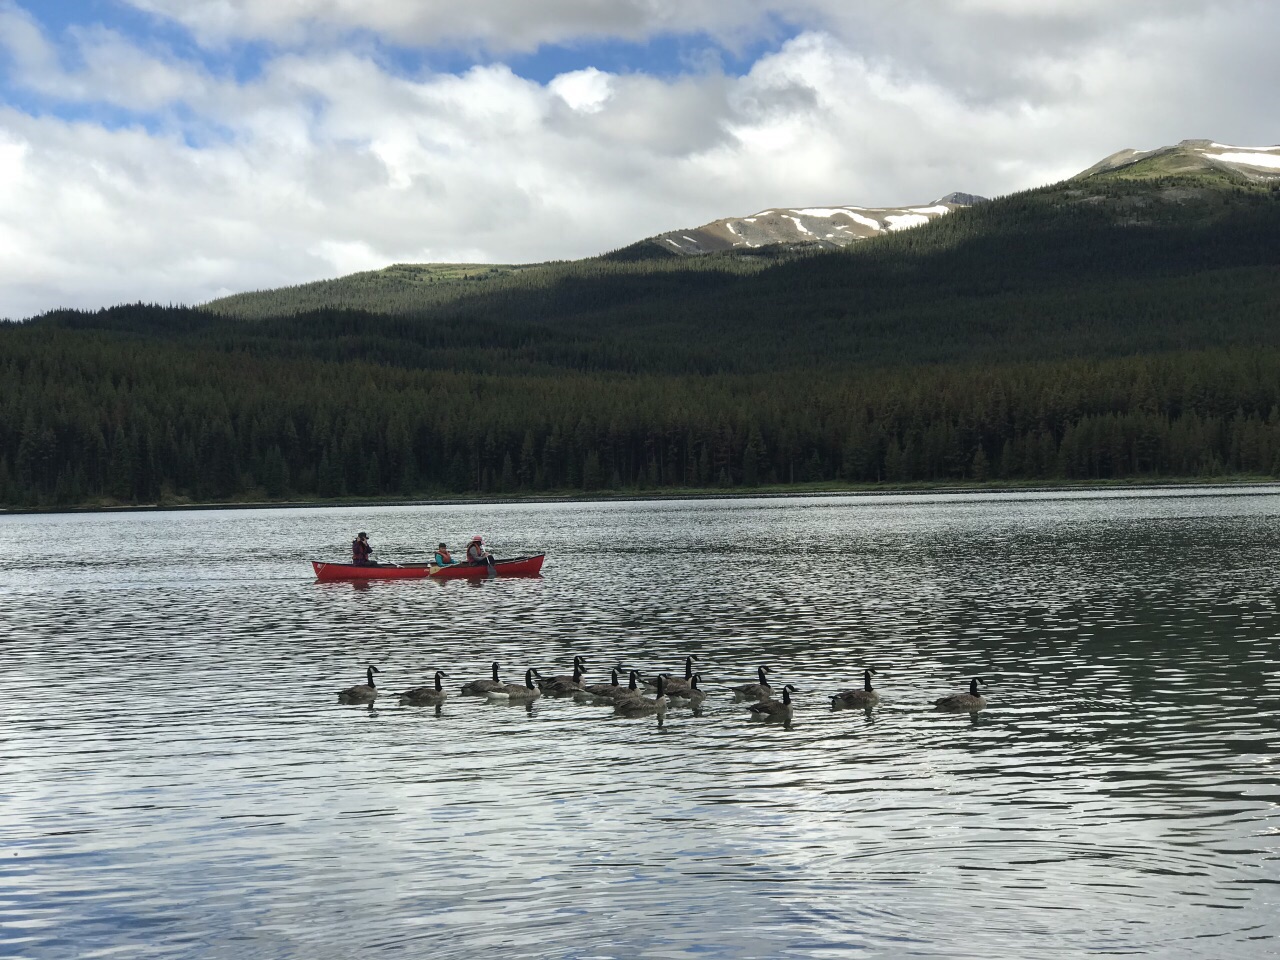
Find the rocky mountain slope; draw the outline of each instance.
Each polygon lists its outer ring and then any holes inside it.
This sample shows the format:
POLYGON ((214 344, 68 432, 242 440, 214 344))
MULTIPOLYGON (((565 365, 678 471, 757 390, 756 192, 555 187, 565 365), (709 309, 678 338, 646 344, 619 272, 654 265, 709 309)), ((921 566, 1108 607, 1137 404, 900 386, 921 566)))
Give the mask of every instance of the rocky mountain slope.
POLYGON ((1111 174, 1139 178, 1163 176, 1214 175, 1232 180, 1263 181, 1280 180, 1280 145, 1265 147, 1239 147, 1206 140, 1185 140, 1176 145, 1146 150, 1125 149, 1111 155, 1077 175, 1074 180, 1084 180, 1099 174, 1111 174))
POLYGON ((725 218, 694 228, 670 231, 648 239, 647 243, 662 246, 679 255, 702 254, 740 248, 749 249, 778 244, 838 248, 854 242, 925 224, 958 208, 984 202, 985 198, 962 193, 953 193, 931 203, 915 206, 876 208, 853 206, 791 208, 768 208, 750 216, 725 218))

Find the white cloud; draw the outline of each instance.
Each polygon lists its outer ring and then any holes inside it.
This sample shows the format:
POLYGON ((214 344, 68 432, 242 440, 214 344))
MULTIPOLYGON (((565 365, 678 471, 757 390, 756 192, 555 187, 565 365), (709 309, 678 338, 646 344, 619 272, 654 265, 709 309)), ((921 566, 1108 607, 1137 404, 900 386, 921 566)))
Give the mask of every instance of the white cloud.
POLYGON ((611 79, 609 75, 595 68, 588 68, 556 76, 549 84, 549 89, 563 100, 572 109, 586 113, 596 113, 602 108, 612 91, 611 79))
MULTIPOLYGON (((894 5, 898 15, 872 21, 865 5, 811 2, 809 16, 824 23, 778 46, 739 78, 712 70, 671 78, 581 68, 540 85, 497 63, 454 74, 399 75, 375 54, 326 44, 277 50, 252 80, 240 81, 102 28, 48 38, 17 5, 0 0, 0 43, 15 83, 48 98, 133 111, 147 125, 119 128, 0 106, 0 316, 23 316, 59 305, 92 306, 128 300, 199 302, 224 292, 295 283, 398 261, 524 262, 595 254, 652 234, 771 206, 924 204, 951 190, 999 194, 1066 176, 1125 146, 1150 147, 1196 136, 1243 144, 1276 142, 1270 91, 1280 88, 1280 69, 1271 49, 1280 9, 1241 2, 1015 4, 1010 0, 894 5)), ((483 25, 508 8, 491 0, 463 5, 296 0, 291 3, 147 1, 210 31, 290 31, 309 13, 318 23, 426 30, 425 10, 483 25)), ((779 4, 728 4, 651 0, 610 4, 565 1, 511 6, 511 15, 568 37, 597 30, 639 35, 665 24, 715 23, 727 36, 779 4)))

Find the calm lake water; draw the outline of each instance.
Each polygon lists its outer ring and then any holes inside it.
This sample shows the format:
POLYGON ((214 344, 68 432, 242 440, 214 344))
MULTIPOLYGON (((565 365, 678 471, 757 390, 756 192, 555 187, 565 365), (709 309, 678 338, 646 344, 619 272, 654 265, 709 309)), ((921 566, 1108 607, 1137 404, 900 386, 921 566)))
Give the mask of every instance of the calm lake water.
POLYGON ((1247 491, 1046 494, 241 511, 0 518, 4 706, 0 713, 0 955, 42 958, 114 955, 131 958, 572 957, 1071 957, 1096 954, 1231 958, 1280 954, 1280 614, 1280 489, 1247 491), (680 671, 685 654, 697 654, 711 696, 701 716, 674 709, 664 726, 557 699, 526 710, 455 696, 497 657, 512 681, 529 665, 560 674, 581 653, 598 682, 615 663, 680 671), (502 556, 547 550, 542 579, 318 585, 306 560, 342 557, 361 528, 387 560, 419 559, 442 536, 455 545, 481 531, 502 556), (751 680, 762 662, 799 688, 793 728, 750 723, 725 688, 751 680), (382 698, 374 711, 335 702, 375 662, 384 693, 420 684, 443 668, 455 693, 440 713, 382 698), (930 704, 976 675, 989 680, 989 707, 979 714, 938 714, 930 704), (863 665, 877 667, 880 708, 831 712, 826 695, 859 683, 863 665))

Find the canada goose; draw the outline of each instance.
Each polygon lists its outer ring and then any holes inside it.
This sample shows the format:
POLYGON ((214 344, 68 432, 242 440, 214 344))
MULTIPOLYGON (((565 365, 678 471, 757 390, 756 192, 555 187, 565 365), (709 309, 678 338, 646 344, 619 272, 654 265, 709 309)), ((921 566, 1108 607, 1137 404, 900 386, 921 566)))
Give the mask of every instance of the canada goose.
POLYGON ((611 682, 607 684, 586 684, 574 693, 575 701, 586 703, 595 702, 602 698, 611 698, 620 693, 625 689, 618 684, 618 677, 621 667, 616 667, 611 670, 611 682))
POLYGON ((380 672, 375 666, 369 665, 367 669, 367 683, 363 685, 357 685, 344 689, 338 693, 338 703, 343 704, 349 704, 372 703, 379 695, 374 681, 373 674, 380 672))
POLYGON ((507 686, 499 679, 499 664, 496 660, 492 665, 492 679, 482 679, 471 681, 461 687, 460 694, 470 696, 484 696, 492 690, 501 689, 507 686))
POLYGON ((572 677, 557 677, 550 681, 540 680, 539 684, 544 694, 551 696, 574 696, 583 689, 582 680, 585 670, 584 664, 580 658, 575 658, 574 671, 572 677))
POLYGON ((873 706, 879 702, 879 693, 872 688, 871 676, 876 672, 872 667, 863 671, 863 689, 848 689, 831 696, 832 709, 837 710, 852 707, 860 707, 873 706))
POLYGON ((772 689, 767 680, 766 674, 770 672, 766 666, 762 665, 758 669, 758 682, 753 684, 746 684, 732 688, 735 700, 740 701, 764 701, 772 695, 772 689))
POLYGON ((539 675, 537 669, 531 668, 526 671, 526 676, 524 685, 514 684, 506 684, 502 689, 490 691, 487 695, 490 700, 514 703, 528 703, 541 697, 542 691, 535 685, 535 678, 539 675))
POLYGON ((437 670, 434 676, 434 685, 416 687, 401 693, 399 701, 401 705, 415 705, 419 706, 443 704, 449 694, 443 688, 441 681, 446 675, 443 671, 437 670))
POLYGON ((617 686, 608 691, 598 694, 595 702, 599 704, 615 703, 623 698, 637 697, 642 695, 639 686, 640 672, 636 670, 629 670, 629 682, 627 686, 617 686))
POLYGON ((791 693, 796 689, 790 684, 786 684, 782 689, 782 701, 766 700, 749 705, 750 719, 764 721, 782 721, 789 724, 793 716, 791 693))
POLYGON ((589 702, 602 707, 606 707, 630 696, 640 696, 640 671, 633 669, 628 673, 626 686, 609 686, 609 690, 604 690, 595 695, 589 702))
POLYGON ((978 689, 980 678, 975 678, 970 681, 968 693, 953 694, 939 699, 935 701, 935 709, 959 712, 975 712, 984 708, 986 704, 985 697, 979 694, 978 689))
POLYGON ((585 670, 585 659, 579 655, 575 655, 573 659, 573 675, 559 675, 547 678, 538 678, 538 686, 546 692, 551 685, 572 683, 580 684, 581 675, 585 670))
POLYGON ((669 702, 675 706, 690 706, 696 710, 702 705, 706 697, 706 692, 699 688, 700 674, 695 672, 689 679, 689 686, 684 689, 668 693, 669 702))
POLYGON ((661 722, 665 716, 668 704, 668 700, 665 694, 665 687, 666 675, 660 673, 657 678, 656 696, 652 699, 641 695, 621 697, 615 701, 614 710, 615 715, 635 717, 656 714, 661 722))
MULTIPOLYGON (((689 655, 685 660, 685 674, 683 679, 677 678, 668 678, 665 684, 665 689, 669 697, 680 690, 688 689, 693 673, 693 663, 697 661, 697 656, 689 655)), ((657 678, 645 681, 647 686, 651 689, 657 689, 657 678)))

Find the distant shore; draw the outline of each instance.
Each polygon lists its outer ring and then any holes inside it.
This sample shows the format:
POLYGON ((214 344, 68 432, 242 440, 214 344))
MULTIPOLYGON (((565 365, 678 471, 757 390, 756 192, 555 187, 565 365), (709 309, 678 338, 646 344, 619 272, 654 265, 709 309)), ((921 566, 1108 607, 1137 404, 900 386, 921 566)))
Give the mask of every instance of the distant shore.
POLYGON ((421 497, 364 497, 196 502, 177 499, 148 504, 93 503, 74 506, 38 507, 0 507, 0 516, 14 515, 261 509, 297 509, 325 507, 441 506, 702 500, 813 498, 848 496, 955 495, 1015 493, 1060 493, 1090 491, 1203 490, 1231 488, 1245 494, 1280 485, 1280 478, 1244 476, 1209 478, 1163 478, 1132 480, 1063 482, 926 482, 899 484, 805 484, 766 486, 755 488, 675 488, 557 493, 449 495, 421 497))

